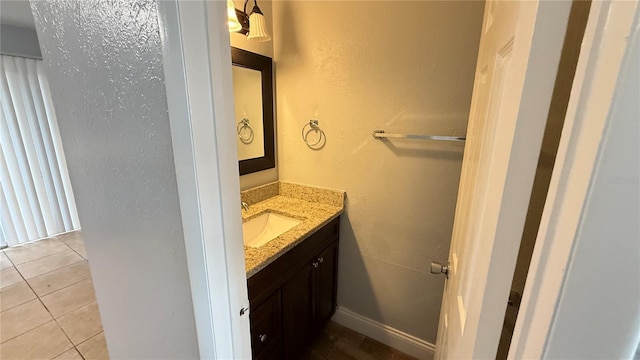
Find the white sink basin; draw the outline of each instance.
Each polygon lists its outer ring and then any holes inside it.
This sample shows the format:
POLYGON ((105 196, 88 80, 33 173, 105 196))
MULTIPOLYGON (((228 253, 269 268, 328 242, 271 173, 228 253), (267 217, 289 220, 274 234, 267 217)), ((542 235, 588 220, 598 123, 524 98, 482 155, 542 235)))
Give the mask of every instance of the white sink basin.
POLYGON ((302 221, 282 215, 270 212, 266 212, 244 223, 243 224, 243 235, 244 245, 254 248, 257 248, 272 240, 301 223, 302 221))

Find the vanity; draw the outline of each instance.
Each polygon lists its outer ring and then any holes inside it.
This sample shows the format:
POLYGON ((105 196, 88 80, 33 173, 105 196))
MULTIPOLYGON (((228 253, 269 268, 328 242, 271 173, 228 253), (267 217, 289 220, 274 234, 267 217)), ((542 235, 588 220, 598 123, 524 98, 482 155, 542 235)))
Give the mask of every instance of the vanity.
MULTIPOLYGON (((277 181, 240 193, 243 204, 243 233, 250 313, 251 346, 254 359, 299 359, 314 337, 334 314, 336 307, 339 224, 344 205, 344 192, 291 183, 277 181)), ((237 138, 236 139, 239 158, 239 174, 243 175, 275 167, 273 105, 272 60, 267 57, 232 47, 232 57, 237 138)))
POLYGON ((273 239, 256 247, 246 246, 254 241, 255 235, 245 241, 245 257, 250 307, 251 343, 254 359, 296 359, 302 354, 313 338, 332 316, 336 307, 339 227, 344 200, 344 192, 281 182, 275 182, 242 193, 242 198, 249 206, 249 210, 242 211, 245 227, 255 219, 264 222, 264 217, 272 214, 294 220, 298 223, 273 239))

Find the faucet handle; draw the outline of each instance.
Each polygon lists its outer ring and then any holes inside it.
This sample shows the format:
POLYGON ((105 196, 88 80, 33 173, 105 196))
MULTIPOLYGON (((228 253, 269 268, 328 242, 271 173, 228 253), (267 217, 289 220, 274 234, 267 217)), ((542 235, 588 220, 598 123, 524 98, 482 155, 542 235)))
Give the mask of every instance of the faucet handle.
POLYGON ((249 210, 249 206, 246 202, 242 201, 241 204, 243 210, 247 211, 249 210))

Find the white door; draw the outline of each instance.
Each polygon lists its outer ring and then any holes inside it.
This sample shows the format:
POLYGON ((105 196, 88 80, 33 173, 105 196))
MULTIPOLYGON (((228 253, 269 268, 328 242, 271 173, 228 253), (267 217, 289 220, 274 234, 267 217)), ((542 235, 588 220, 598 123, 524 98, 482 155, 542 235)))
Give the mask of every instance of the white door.
POLYGON ((501 1, 489 0, 486 4, 475 78, 474 89, 449 259, 449 278, 445 287, 436 350, 436 359, 486 359, 495 357, 529 199, 571 5, 571 1, 501 1))

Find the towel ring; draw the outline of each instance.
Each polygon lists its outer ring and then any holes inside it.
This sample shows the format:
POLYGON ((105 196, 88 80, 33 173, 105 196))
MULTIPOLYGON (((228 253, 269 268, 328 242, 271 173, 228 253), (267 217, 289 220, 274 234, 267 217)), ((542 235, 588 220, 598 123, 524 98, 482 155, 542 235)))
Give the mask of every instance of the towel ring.
POLYGON ((245 144, 249 144, 253 141, 254 137, 254 132, 250 124, 250 122, 249 118, 243 118, 239 123, 238 121, 237 129, 237 133, 239 138, 241 142, 245 144), (244 129, 248 129, 248 134, 245 136, 242 135, 244 129))
POLYGON ((301 134, 303 140, 308 147, 313 150, 318 150, 323 148, 326 143, 326 136, 323 130, 319 128, 319 123, 317 119, 313 119, 303 126, 301 134), (313 143, 308 142, 308 135, 312 132, 320 133, 317 141, 313 143))

